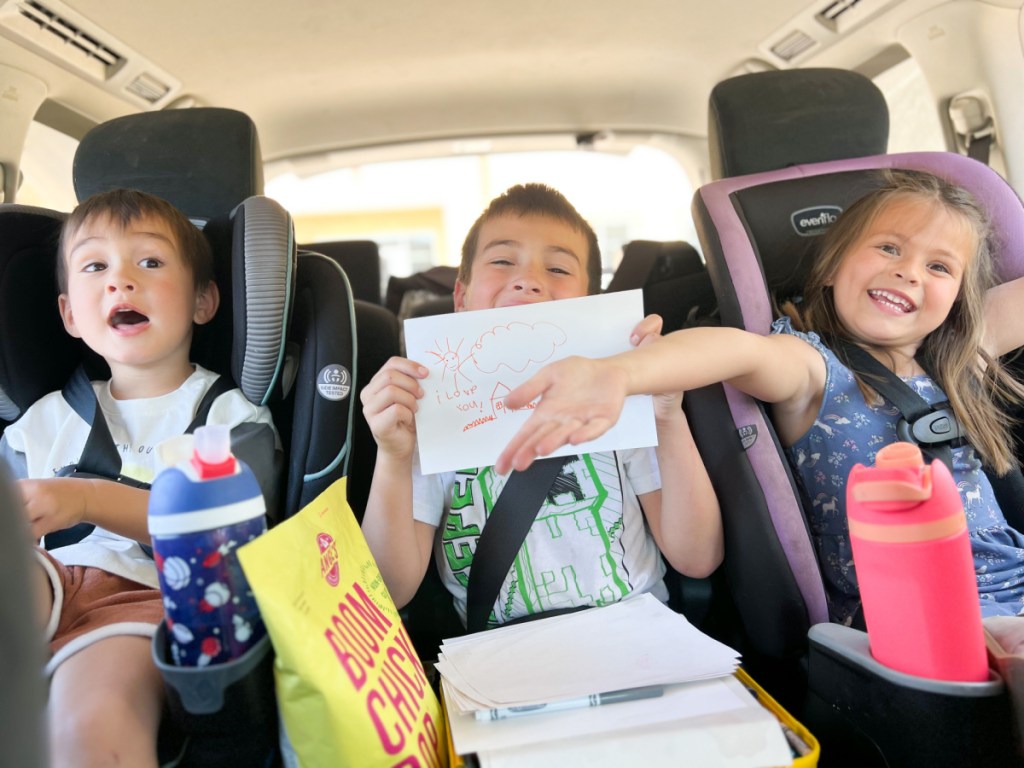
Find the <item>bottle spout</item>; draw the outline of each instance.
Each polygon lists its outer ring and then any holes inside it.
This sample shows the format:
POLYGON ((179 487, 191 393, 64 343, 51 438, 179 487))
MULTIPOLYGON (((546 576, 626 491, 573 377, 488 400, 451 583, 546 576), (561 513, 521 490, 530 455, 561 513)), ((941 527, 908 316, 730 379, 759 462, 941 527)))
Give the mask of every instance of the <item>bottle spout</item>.
POLYGON ((235 470, 235 459, 231 452, 230 445, 230 428, 226 425, 205 425, 197 428, 194 433, 193 454, 191 462, 201 479, 211 479, 233 474, 235 470))
POLYGON ((882 448, 876 455, 875 471, 865 474, 850 489, 851 497, 858 502, 887 502, 922 501, 932 496, 932 478, 930 468, 925 462, 920 448, 916 445, 906 442, 895 442, 882 448))
POLYGON ((885 446, 876 454, 876 467, 883 468, 910 468, 917 469, 925 466, 922 452, 918 446, 910 442, 898 441, 885 446))

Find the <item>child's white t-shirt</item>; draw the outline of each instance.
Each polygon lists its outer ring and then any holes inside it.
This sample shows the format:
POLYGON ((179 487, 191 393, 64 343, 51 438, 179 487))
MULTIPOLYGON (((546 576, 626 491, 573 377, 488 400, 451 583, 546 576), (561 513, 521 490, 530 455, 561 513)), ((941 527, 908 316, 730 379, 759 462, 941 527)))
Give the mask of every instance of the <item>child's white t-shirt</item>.
MULTIPOLYGON (((583 455, 564 467, 542 507, 500 591, 494 613, 499 624, 522 616, 565 607, 608 604, 648 590, 664 602, 668 597, 663 579, 666 569, 636 497, 660 489, 661 480, 654 448, 583 455)), ((442 579, 454 598, 455 608, 464 622, 466 618, 466 586, 478 537, 508 477, 496 474, 491 466, 423 476, 414 462, 413 483, 413 519, 441 528, 435 540, 435 556, 442 579)))
MULTIPOLYGON (((116 401, 111 395, 109 381, 92 382, 97 399, 122 460, 122 475, 151 484, 156 471, 154 447, 163 440, 184 433, 193 420, 197 406, 218 375, 196 365, 193 374, 175 391, 158 397, 116 401)), ((24 477, 49 478, 62 468, 79 461, 91 428, 67 402, 60 392, 52 392, 33 404, 19 420, 5 429, 3 436, 3 453, 22 454, 24 477)), ((153 561, 136 541, 98 527, 88 536, 76 544, 54 550, 50 554, 66 565, 93 566, 155 588, 159 586, 153 561)), ((237 388, 218 396, 209 412, 206 424, 225 424, 232 428, 247 422, 273 423, 268 408, 252 404, 237 388)))

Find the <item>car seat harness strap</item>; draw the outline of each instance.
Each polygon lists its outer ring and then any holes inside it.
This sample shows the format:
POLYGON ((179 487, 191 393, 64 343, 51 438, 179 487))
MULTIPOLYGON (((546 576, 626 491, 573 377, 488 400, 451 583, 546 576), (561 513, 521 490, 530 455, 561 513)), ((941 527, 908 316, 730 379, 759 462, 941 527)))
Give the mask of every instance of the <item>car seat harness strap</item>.
MULTIPOLYGON (((95 394, 91 381, 82 366, 78 366, 63 389, 62 394, 66 401, 90 427, 89 435, 78 462, 59 469, 57 477, 102 478, 132 487, 148 490, 151 484, 123 475, 121 458, 95 394)), ((235 387, 226 377, 220 376, 211 385, 199 403, 193 420, 184 432, 189 435, 198 427, 204 425, 213 403, 218 397, 235 387)), ((82 523, 71 528, 47 534, 44 538, 46 548, 51 549, 75 543, 89 534, 95 526, 88 523, 82 523)), ((151 549, 146 545, 139 544, 151 556, 151 549)))
POLYGON ((964 433, 948 402, 932 405, 893 372, 863 348, 847 340, 839 340, 837 344, 854 372, 865 377, 870 385, 898 408, 902 417, 897 424, 897 433, 900 440, 917 444, 928 458, 941 460, 952 473, 952 457, 951 446, 963 439, 964 433))
MULTIPOLYGON (((966 437, 948 402, 931 405, 905 382, 863 348, 847 340, 839 339, 834 346, 841 352, 852 371, 867 377, 869 384, 897 407, 902 416, 897 425, 898 438, 918 445, 927 459, 941 461, 953 472, 951 446, 959 446, 966 437)), ((1019 529, 1024 522, 1024 474, 1017 466, 1001 477, 983 463, 983 469, 989 480, 1003 515, 1012 526, 1019 529)))

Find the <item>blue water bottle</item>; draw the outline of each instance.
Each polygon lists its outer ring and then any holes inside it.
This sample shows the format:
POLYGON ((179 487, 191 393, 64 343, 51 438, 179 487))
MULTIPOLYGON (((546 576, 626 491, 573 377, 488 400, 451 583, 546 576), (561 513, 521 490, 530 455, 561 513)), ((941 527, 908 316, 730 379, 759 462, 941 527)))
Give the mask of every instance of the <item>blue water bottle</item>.
POLYGON ((265 504, 259 484, 250 469, 231 454, 229 428, 222 425, 210 425, 161 444, 158 449, 166 467, 157 475, 151 487, 148 512, 148 524, 163 597, 172 660, 179 666, 206 666, 238 659, 267 633, 253 595, 234 550, 266 531, 265 504))

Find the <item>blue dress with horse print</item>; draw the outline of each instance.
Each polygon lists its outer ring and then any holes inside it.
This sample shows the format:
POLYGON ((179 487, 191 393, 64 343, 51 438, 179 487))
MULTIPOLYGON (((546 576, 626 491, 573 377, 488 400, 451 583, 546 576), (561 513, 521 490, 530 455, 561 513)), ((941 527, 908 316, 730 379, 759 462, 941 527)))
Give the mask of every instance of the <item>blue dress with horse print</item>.
MULTIPOLYGON (((774 322, 771 332, 793 334, 815 347, 824 357, 827 368, 825 390, 819 414, 812 427, 786 451, 801 488, 813 538, 825 582, 831 620, 849 624, 859 606, 859 592, 852 556, 845 507, 847 477, 854 464, 873 465, 878 449, 897 440, 898 409, 888 401, 874 407, 866 404, 853 375, 815 333, 802 333, 793 329, 787 317, 774 322)), ((1015 615, 1024 610, 1024 535, 1009 526, 998 505, 991 486, 971 445, 952 449, 953 472, 966 512, 983 616, 1015 615)), ((947 397, 929 376, 915 376, 903 380, 929 403, 941 402, 947 397)))

